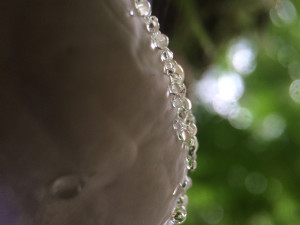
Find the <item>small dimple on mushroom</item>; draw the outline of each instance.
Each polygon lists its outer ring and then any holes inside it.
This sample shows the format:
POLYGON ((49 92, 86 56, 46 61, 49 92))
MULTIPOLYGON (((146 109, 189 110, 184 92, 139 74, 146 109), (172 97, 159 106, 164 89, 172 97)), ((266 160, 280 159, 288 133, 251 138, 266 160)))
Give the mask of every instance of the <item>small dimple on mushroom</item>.
POLYGON ((50 191, 52 196, 62 199, 68 199, 76 197, 82 190, 84 186, 84 179, 80 176, 76 174, 72 174, 68 175, 62 176, 54 180, 54 182, 52 183, 50 191))

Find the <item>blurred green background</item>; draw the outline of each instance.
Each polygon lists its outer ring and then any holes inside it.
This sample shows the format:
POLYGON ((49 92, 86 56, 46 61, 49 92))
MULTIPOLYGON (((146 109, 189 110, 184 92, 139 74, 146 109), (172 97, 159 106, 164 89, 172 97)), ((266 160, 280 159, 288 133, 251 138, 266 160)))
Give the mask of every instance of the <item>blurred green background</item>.
POLYGON ((173 12, 168 19, 171 23, 171 48, 184 57, 187 69, 196 79, 189 89, 193 89, 194 109, 196 114, 198 127, 198 137, 200 145, 198 152, 198 168, 192 176, 194 185, 189 191, 189 213, 186 225, 300 225, 300 56, 300 0, 294 0, 212 0, 208 1, 194 0, 175 0, 171 6, 173 12))

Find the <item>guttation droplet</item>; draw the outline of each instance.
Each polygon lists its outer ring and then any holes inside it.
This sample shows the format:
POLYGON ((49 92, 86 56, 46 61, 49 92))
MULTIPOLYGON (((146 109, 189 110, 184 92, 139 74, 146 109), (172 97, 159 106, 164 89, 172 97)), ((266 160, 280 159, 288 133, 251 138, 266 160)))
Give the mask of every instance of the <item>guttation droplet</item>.
POLYGON ((158 32, 160 27, 158 20, 158 18, 154 16, 151 16, 146 22, 146 27, 149 32, 152 33, 158 32))
POLYGON ((169 40, 167 36, 166 35, 159 32, 160 33, 157 33, 153 35, 152 36, 152 44, 151 44, 154 48, 156 47, 160 49, 166 49, 169 43, 169 40))
POLYGON ((188 203, 188 196, 185 194, 181 194, 177 200, 177 206, 179 207, 183 207, 181 206, 186 207, 187 207, 188 203))
POLYGON ((66 199, 72 198, 76 196, 81 192, 84 185, 84 181, 79 175, 73 174, 69 174, 71 175, 67 175, 57 178, 52 184, 51 189, 50 191, 52 195, 59 198, 66 199))
POLYGON ((162 51, 161 54, 161 60, 164 62, 168 60, 172 60, 173 58, 173 52, 168 49, 166 49, 162 51))
POLYGON ((151 4, 146 0, 136 0, 135 3, 136 8, 140 15, 144 17, 150 16, 151 14, 151 4))
POLYGON ((186 211, 185 207, 181 207, 181 208, 176 209, 173 214, 172 217, 172 223, 175 224, 183 224, 181 223, 185 222, 187 214, 186 211))

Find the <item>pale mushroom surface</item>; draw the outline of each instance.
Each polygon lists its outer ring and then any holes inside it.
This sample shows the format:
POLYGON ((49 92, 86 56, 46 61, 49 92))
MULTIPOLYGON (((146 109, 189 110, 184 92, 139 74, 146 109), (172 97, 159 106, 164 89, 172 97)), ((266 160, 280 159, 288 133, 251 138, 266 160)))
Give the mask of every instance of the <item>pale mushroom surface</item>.
POLYGON ((163 225, 169 217, 176 200, 172 193, 185 175, 184 164, 185 154, 172 128, 176 112, 171 105, 168 93, 168 79, 163 73, 160 56, 150 48, 150 37, 145 28, 142 18, 129 13, 133 6, 133 2, 129 0, 62 0, 58 1, 18 0, 6 1, 0 0, 0 48, 1 52, 0 63, 0 225, 163 225))

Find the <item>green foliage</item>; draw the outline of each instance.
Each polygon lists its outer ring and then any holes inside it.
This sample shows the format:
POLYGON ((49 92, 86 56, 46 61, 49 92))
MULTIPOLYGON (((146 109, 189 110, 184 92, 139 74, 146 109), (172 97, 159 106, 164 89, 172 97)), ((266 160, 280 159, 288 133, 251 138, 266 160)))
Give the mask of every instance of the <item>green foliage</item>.
MULTIPOLYGON (((239 1, 235 0, 217 1, 212 0, 211 5, 207 3, 200 9, 196 7, 196 1, 188 1, 183 9, 186 20, 178 24, 178 31, 174 36, 175 40, 174 47, 181 51, 190 59, 196 75, 200 80, 204 78, 203 71, 207 71, 211 66, 218 67, 219 72, 215 74, 217 80, 226 70, 239 74, 243 81, 244 89, 243 95, 238 100, 238 106, 246 109, 252 114, 251 125, 236 130, 237 125, 230 120, 230 114, 223 115, 213 109, 212 105, 200 101, 195 110, 198 123, 198 137, 200 145, 198 152, 198 168, 192 176, 193 180, 193 187, 189 192, 190 202, 188 210, 189 216, 186 225, 208 225, 212 224, 227 225, 300 225, 300 104, 293 100, 290 95, 290 86, 293 81, 300 79, 300 14, 300 1, 296 0, 292 2, 287 0, 273 1, 239 1), (252 63, 255 69, 244 74, 235 67, 229 53, 232 46, 240 40, 247 40, 251 45, 255 58, 252 63), (217 25, 212 28, 208 26, 207 18, 211 19, 214 14, 217 25), (261 15, 260 19, 254 16, 261 15), (205 63, 198 62, 203 59, 205 63), (227 26, 227 31, 224 22, 227 26)), ((293 94, 299 97, 300 89, 293 94)), ((200 91, 196 88, 196 93, 200 91)))

